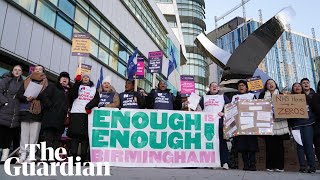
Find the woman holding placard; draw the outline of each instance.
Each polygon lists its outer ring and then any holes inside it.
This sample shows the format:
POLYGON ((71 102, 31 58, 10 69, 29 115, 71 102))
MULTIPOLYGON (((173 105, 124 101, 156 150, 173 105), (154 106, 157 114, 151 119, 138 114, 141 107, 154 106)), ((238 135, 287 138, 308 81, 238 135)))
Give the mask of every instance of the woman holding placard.
POLYGON ((223 169, 229 169, 229 153, 226 139, 223 138, 223 118, 224 114, 223 111, 224 105, 230 103, 230 101, 228 97, 224 95, 219 95, 219 86, 216 82, 212 82, 209 86, 209 92, 200 99, 200 101, 199 105, 200 105, 202 110, 206 112, 210 112, 215 113, 220 117, 219 122, 219 138, 220 146, 219 144, 220 150, 220 159, 223 169))
MULTIPOLYGON (((316 170, 315 165, 315 153, 313 147, 313 129, 314 119, 310 118, 306 119, 300 118, 295 118, 297 119, 292 119, 289 121, 289 125, 292 129, 292 133, 297 144, 297 149, 298 157, 300 168, 299 172, 303 172, 302 173, 306 172, 306 165, 305 156, 306 156, 308 167, 309 165, 308 173, 315 173, 316 170)), ((292 87, 292 94, 304 94, 302 89, 302 85, 299 83, 294 83, 292 87)), ((309 114, 311 113, 309 110, 309 114)))
MULTIPOLYGON (((241 135, 234 138, 235 143, 234 141, 233 145, 235 145, 237 149, 242 155, 244 166, 243 170, 244 170, 256 171, 256 152, 259 150, 258 145, 258 140, 257 136, 253 135, 241 135)), ((254 94, 248 92, 248 86, 246 81, 242 80, 239 80, 237 84, 238 90, 238 94, 233 96, 232 101, 233 102, 235 102, 239 100, 247 100, 256 99, 256 98, 254 94)))
MULTIPOLYGON (((283 172, 284 170, 284 147, 283 140, 287 138, 289 138, 289 134, 288 123, 286 119, 275 119, 274 122, 273 127, 273 131, 274 135, 270 136, 265 136, 266 152, 266 167, 267 171, 274 171, 283 172)), ((274 80, 272 79, 268 79, 265 84, 264 89, 264 91, 259 95, 259 99, 271 99, 272 101, 272 96, 282 94, 279 90, 278 86, 274 80)))

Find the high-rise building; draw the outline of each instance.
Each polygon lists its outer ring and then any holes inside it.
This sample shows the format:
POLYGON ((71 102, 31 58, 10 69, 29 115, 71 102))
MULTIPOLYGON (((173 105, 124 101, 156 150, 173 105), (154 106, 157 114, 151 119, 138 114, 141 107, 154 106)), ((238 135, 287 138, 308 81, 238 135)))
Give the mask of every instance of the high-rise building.
MULTIPOLYGON (((300 33, 294 32, 288 29, 282 35, 263 60, 259 67, 261 69, 277 82, 280 88, 291 89, 292 84, 299 81, 303 78, 308 78, 310 81, 312 89, 316 87, 317 80, 316 69, 317 66, 315 61, 314 40, 313 38, 300 33)), ((207 35, 209 39, 221 48, 231 53, 239 46, 246 36, 243 36, 244 28, 244 19, 237 17, 222 26, 211 32, 207 35)), ((246 22, 248 35, 257 29, 262 24, 259 22, 252 19, 246 22)), ((318 51, 319 52, 320 41, 316 40, 318 51)), ((211 65, 211 68, 214 69, 216 65, 211 65)), ((221 69, 216 72, 219 74, 221 69)))
POLYGON ((187 60, 187 64, 182 67, 181 74, 194 76, 195 80, 196 92, 201 95, 205 94, 207 86, 209 82, 208 78, 209 76, 209 63, 205 57, 203 51, 197 48, 197 47, 194 43, 194 41, 198 35, 206 30, 206 25, 204 21, 205 17, 205 4, 204 0, 177 0, 177 5, 180 17, 182 32, 183 32, 185 47, 186 45, 187 60))
MULTIPOLYGON (((83 63, 92 66, 91 73, 91 78, 95 84, 98 80, 100 73, 100 69, 102 66, 104 76, 112 76, 112 83, 118 92, 123 91, 126 77, 126 67, 129 56, 133 53, 136 47, 138 48, 138 55, 144 57, 145 61, 145 68, 147 68, 147 63, 148 53, 152 51, 163 51, 164 55, 162 67, 162 72, 158 74, 157 79, 166 79, 168 68, 168 59, 174 54, 175 58, 179 61, 180 48, 180 43, 161 12, 154 1, 142 0, 26 0, 0 0, 0 74, 10 71, 13 65, 19 64, 23 67, 24 75, 28 75, 29 67, 36 64, 41 64, 46 68, 48 76, 50 80, 55 80, 60 71, 68 71, 71 76, 75 76, 77 65, 78 67, 78 57, 71 55, 71 41, 73 33, 78 32, 89 33, 91 36, 91 49, 90 56, 83 59, 83 63), (170 49, 174 49, 174 53, 171 53, 170 49)), ((145 72, 145 78, 139 81, 139 87, 143 88, 147 91, 151 90, 152 75, 145 72)), ((177 89, 176 85, 169 88, 177 89)))

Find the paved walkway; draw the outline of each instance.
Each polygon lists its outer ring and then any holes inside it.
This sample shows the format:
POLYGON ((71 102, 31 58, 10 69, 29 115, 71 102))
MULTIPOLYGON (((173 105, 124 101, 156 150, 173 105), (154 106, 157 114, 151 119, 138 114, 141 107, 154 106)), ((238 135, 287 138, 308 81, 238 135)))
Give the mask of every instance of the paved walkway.
POLYGON ((20 179, 27 180, 31 179, 38 180, 36 179, 56 180, 60 179, 67 180, 75 179, 76 180, 95 179, 100 180, 125 180, 129 179, 138 180, 160 180, 164 179, 177 180, 238 180, 320 180, 320 172, 318 171, 314 174, 303 173, 293 172, 265 172, 261 171, 251 172, 238 170, 198 169, 181 169, 159 168, 128 168, 112 167, 110 171, 112 176, 104 177, 64 177, 60 175, 53 177, 23 177, 25 176, 12 177, 8 176, 4 171, 3 164, 0 167, 0 180, 16 180, 20 179))

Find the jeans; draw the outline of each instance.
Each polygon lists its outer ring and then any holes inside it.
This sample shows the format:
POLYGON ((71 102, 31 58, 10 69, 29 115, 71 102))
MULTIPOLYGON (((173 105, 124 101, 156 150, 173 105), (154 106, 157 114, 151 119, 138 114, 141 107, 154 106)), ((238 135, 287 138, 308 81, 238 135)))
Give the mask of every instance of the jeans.
POLYGON ((307 160, 307 165, 310 167, 315 167, 315 152, 313 148, 313 127, 312 125, 308 125, 306 126, 295 127, 294 130, 300 130, 301 138, 303 146, 297 144, 297 150, 299 163, 300 167, 306 167, 305 155, 307 160))
POLYGON ((219 128, 219 138, 220 154, 220 158, 221 166, 226 163, 229 165, 230 164, 229 161, 229 151, 227 146, 227 142, 223 137, 223 128, 219 128))

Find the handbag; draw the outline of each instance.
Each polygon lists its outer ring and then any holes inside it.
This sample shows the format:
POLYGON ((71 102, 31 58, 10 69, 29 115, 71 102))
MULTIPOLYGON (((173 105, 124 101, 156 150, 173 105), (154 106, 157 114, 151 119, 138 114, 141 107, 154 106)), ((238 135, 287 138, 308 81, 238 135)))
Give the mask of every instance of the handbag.
POLYGON ((273 134, 276 135, 282 135, 289 134, 289 131, 287 119, 276 119, 278 120, 274 121, 273 128, 273 134))

